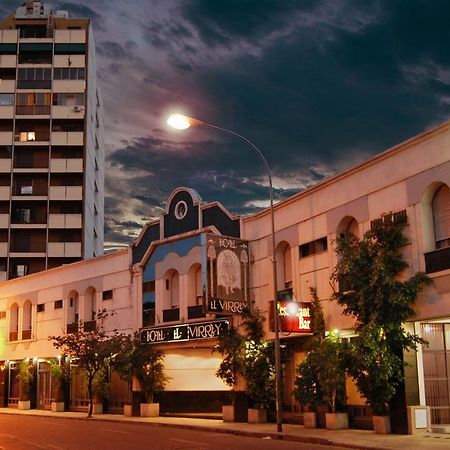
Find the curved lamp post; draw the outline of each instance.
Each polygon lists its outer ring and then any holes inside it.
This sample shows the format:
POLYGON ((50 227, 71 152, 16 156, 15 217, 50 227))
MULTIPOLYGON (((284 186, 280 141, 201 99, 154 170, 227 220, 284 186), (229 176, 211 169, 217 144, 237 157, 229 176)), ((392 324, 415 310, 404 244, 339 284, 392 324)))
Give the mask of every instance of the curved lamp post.
POLYGON ((277 305, 277 276, 276 255, 275 232, 274 210, 273 203, 273 189, 271 172, 265 157, 259 149, 249 140, 236 132, 189 117, 179 114, 174 114, 169 117, 167 124, 174 128, 182 130, 186 129, 192 126, 202 126, 222 131, 237 137, 247 143, 258 155, 262 161, 266 169, 270 188, 270 205, 271 227, 272 255, 273 296, 273 311, 274 323, 275 345, 275 366, 276 410, 277 432, 282 432, 282 403, 281 380, 281 360, 280 335, 277 305))

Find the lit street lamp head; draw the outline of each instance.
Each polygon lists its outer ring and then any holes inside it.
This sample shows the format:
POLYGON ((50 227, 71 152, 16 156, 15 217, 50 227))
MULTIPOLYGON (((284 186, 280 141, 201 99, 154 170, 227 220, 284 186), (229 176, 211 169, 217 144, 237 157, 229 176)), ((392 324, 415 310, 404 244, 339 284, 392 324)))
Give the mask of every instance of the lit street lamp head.
POLYGON ((177 129, 182 130, 186 129, 192 126, 200 126, 205 124, 201 121, 181 114, 173 114, 167 119, 167 124, 172 127, 177 129))

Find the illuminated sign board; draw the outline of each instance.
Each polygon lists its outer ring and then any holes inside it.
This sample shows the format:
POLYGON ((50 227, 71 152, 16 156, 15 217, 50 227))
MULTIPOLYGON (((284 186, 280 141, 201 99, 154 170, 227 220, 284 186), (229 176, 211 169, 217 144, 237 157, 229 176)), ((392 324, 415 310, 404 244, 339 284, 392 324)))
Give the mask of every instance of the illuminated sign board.
POLYGON ((218 336, 229 328, 229 320, 216 320, 214 321, 208 321, 170 326, 152 327, 140 329, 140 338, 141 342, 150 344, 176 342, 182 342, 207 339, 216 339, 218 336))
MULTIPOLYGON (((311 303, 307 302, 294 302, 291 300, 278 300, 277 307, 279 322, 279 330, 283 332, 288 332, 304 334, 312 334, 310 311, 311 303)), ((270 313, 270 322, 272 326, 272 331, 274 330, 273 323, 273 302, 271 302, 270 313)))
POLYGON ((239 315, 250 306, 249 273, 249 246, 247 241, 231 237, 221 236, 206 233, 203 237, 203 263, 205 302, 206 313, 220 314, 239 315))

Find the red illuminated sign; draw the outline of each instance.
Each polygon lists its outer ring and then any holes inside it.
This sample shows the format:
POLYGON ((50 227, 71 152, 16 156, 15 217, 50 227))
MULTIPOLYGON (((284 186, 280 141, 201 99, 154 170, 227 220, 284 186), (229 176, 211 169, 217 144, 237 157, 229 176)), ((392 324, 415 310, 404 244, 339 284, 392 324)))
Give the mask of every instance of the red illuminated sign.
MULTIPOLYGON (((312 332, 310 314, 310 309, 311 303, 305 302, 294 302, 290 300, 279 300, 277 303, 278 316, 279 320, 279 328, 281 332, 287 332, 307 334, 311 334, 312 332)), ((272 330, 274 329, 273 324, 273 308, 271 305, 270 310, 270 322, 272 325, 272 330)))

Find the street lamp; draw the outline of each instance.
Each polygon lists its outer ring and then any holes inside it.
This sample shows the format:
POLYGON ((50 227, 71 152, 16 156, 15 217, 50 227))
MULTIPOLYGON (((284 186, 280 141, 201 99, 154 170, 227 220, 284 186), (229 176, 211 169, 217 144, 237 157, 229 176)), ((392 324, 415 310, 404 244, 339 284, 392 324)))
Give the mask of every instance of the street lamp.
POLYGON ((172 114, 167 121, 167 124, 174 128, 182 130, 186 129, 192 126, 202 126, 222 131, 237 137, 247 143, 258 155, 262 161, 266 169, 268 177, 270 189, 270 206, 271 228, 272 254, 273 297, 273 311, 274 323, 275 345, 275 379, 276 401, 276 410, 277 432, 282 432, 282 413, 281 370, 280 339, 277 303, 277 278, 276 255, 275 232, 274 210, 273 201, 273 189, 271 172, 265 157, 259 149, 249 140, 236 132, 189 117, 179 114, 172 114))

